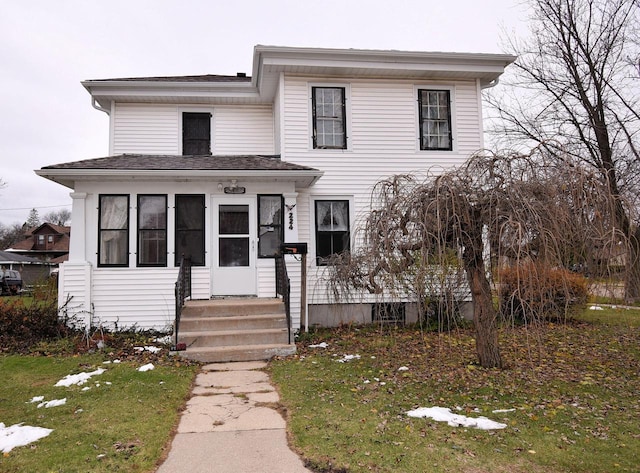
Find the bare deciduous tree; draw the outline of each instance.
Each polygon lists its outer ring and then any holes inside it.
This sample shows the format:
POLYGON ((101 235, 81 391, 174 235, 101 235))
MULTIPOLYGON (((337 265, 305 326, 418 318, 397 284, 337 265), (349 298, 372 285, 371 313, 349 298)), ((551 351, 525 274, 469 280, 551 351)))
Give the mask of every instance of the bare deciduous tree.
POLYGON ((57 225, 64 226, 70 221, 71 217, 71 212, 67 209, 62 209, 55 211, 51 211, 44 215, 44 222, 52 223, 57 225))
POLYGON ((594 168, 609 185, 609 197, 613 202, 612 222, 630 243, 626 261, 628 268, 625 287, 627 300, 640 300, 640 228, 637 214, 640 202, 640 43, 638 34, 640 25, 640 3, 636 0, 529 0, 532 10, 530 38, 524 41, 513 40, 507 45, 508 52, 520 56, 511 68, 515 77, 503 81, 500 89, 508 94, 491 91, 487 98, 498 114, 495 128, 496 136, 511 138, 511 143, 534 143, 542 146, 559 158, 567 154, 594 168))
POLYGON ((372 211, 362 223, 356 248, 352 253, 339 256, 330 267, 333 295, 339 300, 355 292, 379 294, 383 297, 402 296, 420 303, 449 291, 452 298, 461 297, 460 277, 464 278, 474 304, 473 318, 476 334, 476 347, 479 363, 484 367, 502 367, 502 361, 498 344, 498 316, 493 299, 493 272, 489 262, 504 264, 532 261, 552 267, 567 267, 578 261, 593 261, 610 241, 620 241, 621 237, 610 224, 613 208, 607 180, 601 175, 567 156, 560 157, 541 146, 529 155, 476 155, 463 167, 421 179, 414 176, 398 176, 379 182, 372 195, 372 211))

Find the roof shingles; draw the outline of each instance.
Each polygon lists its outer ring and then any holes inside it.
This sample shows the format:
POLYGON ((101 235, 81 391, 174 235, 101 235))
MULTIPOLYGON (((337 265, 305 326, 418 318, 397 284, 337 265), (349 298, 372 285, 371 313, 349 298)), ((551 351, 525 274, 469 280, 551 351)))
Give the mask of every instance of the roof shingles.
POLYGON ((189 170, 228 170, 271 171, 317 171, 316 169, 283 161, 276 155, 230 155, 201 156, 124 154, 112 156, 90 159, 52 165, 43 167, 43 170, 65 169, 106 170, 189 170))

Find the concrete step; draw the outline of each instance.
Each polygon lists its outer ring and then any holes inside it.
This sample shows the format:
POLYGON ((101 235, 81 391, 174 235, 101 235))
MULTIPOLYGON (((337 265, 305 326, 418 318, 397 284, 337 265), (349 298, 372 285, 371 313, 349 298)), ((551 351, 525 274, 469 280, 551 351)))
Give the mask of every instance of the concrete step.
POLYGON ((279 313, 285 314, 284 304, 280 298, 227 298, 216 300, 199 300, 187 301, 182 311, 182 317, 218 317, 248 315, 261 315, 279 313))
POLYGON ((288 332, 285 324, 285 328, 271 329, 247 330, 198 331, 179 331, 179 342, 185 343, 187 347, 210 347, 233 346, 252 345, 275 344, 288 344, 288 332))
POLYGON ((182 317, 180 323, 180 332, 209 331, 244 330, 269 329, 281 329, 287 327, 286 316, 283 314, 266 314, 264 315, 226 316, 218 317, 194 316, 182 317))
POLYGON ((296 348, 295 344, 288 344, 271 344, 236 346, 204 347, 200 348, 190 348, 185 351, 179 352, 179 356, 205 363, 225 362, 236 361, 245 361, 268 360, 276 356, 288 356, 296 353, 296 348))

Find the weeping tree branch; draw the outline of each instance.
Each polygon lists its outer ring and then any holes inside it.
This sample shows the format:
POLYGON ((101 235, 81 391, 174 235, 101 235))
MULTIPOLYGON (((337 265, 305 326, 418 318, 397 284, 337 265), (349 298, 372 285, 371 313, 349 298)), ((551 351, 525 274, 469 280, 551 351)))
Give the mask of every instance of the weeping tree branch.
POLYGON ((592 266, 608 256, 606 248, 628 244, 611 223, 615 207, 606 177, 567 154, 551 153, 542 145, 529 154, 496 155, 488 153, 475 155, 463 166, 438 175, 400 175, 378 182, 373 191, 371 201, 373 209, 358 228, 360 243, 350 254, 342 255, 329 267, 332 294, 338 301, 346 299, 355 292, 364 291, 390 298, 400 297, 416 301, 419 306, 432 297, 460 298, 469 292, 474 304, 474 320, 478 360, 483 367, 502 367, 502 361, 498 345, 498 312, 494 306, 492 288, 500 282, 494 279, 496 267, 532 262, 550 267, 592 266))

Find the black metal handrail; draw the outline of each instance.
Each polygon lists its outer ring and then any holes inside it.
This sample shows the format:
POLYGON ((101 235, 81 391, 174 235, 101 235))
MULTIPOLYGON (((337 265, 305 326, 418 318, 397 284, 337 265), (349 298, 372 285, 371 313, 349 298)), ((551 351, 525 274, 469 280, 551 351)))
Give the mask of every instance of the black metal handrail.
POLYGON ((288 331, 288 343, 291 344, 291 320, 290 297, 291 288, 290 285, 290 280, 288 276, 286 265, 283 254, 278 254, 275 259, 276 294, 276 298, 279 294, 282 297, 285 307, 288 331))
POLYGON ((192 269, 191 259, 187 257, 182 257, 177 279, 175 285, 175 311, 174 334, 174 346, 177 351, 178 348, 178 333, 181 313, 186 298, 191 296, 191 267, 192 269))

